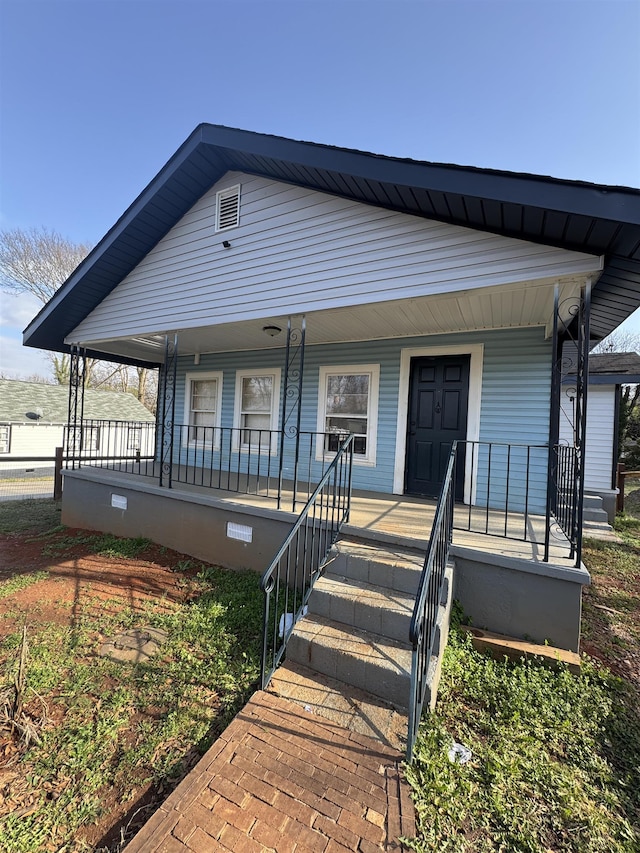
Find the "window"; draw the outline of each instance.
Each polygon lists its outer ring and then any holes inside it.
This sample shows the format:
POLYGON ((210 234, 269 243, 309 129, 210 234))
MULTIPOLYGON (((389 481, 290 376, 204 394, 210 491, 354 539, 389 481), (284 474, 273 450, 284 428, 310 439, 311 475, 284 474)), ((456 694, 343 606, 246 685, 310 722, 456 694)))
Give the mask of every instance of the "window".
POLYGON ((336 452, 342 440, 349 434, 354 434, 354 460, 375 465, 379 374, 379 365, 352 365, 344 367, 320 367, 319 392, 318 432, 325 434, 323 443, 319 441, 317 458, 336 452))
POLYGON ((277 409, 279 401, 280 369, 270 371, 258 372, 239 371, 236 376, 235 425, 236 429, 234 437, 235 448, 258 448, 262 451, 271 449, 271 453, 277 450, 278 435, 274 432, 277 428, 277 409))
POLYGON ((141 441, 142 427, 133 425, 129 425, 127 429, 127 451, 140 451, 141 447, 141 441))
POLYGON ((221 372, 195 372, 186 374, 185 399, 185 422, 187 429, 184 434, 187 443, 195 443, 217 448, 220 441, 219 429, 220 425, 221 397, 223 377, 221 372))
POLYGON ((0 427, 0 454, 6 454, 10 452, 11 436, 11 426, 7 424, 2 424, 0 427))
POLYGON ((216 196, 216 231, 221 231, 237 227, 239 222, 240 185, 235 186, 224 190, 217 191, 216 196))
POLYGON ((68 428, 68 450, 73 454, 92 452, 97 452, 100 447, 100 428, 96 426, 79 426, 68 428))

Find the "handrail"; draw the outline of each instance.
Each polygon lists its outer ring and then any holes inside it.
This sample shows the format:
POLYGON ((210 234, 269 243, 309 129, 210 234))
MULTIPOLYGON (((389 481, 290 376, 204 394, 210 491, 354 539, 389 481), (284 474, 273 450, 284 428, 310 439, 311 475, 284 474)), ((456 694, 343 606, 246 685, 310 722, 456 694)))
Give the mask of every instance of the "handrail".
POLYGON ((447 562, 452 540, 457 444, 454 440, 439 496, 415 601, 409 632, 410 642, 412 646, 412 664, 406 761, 411 761, 414 746, 418 731, 427 685, 427 679, 436 633, 438 612, 441 600, 447 562))
POLYGON ((343 525, 349 519, 354 435, 349 435, 339 447, 335 457, 311 495, 283 543, 262 576, 260 585, 265 595, 264 604, 263 643, 261 678, 262 689, 266 688, 286 649, 287 643, 297 621, 303 616, 310 595, 321 568, 343 525))
POLYGON ((579 485, 580 472, 583 465, 583 453, 580 448, 566 444, 555 444, 551 449, 552 458, 551 473, 549 477, 544 550, 543 561, 549 562, 551 537, 556 536, 569 543, 570 550, 569 559, 574 560, 574 566, 579 567, 581 561, 582 539, 582 521, 583 503, 578 499, 581 491, 579 485))

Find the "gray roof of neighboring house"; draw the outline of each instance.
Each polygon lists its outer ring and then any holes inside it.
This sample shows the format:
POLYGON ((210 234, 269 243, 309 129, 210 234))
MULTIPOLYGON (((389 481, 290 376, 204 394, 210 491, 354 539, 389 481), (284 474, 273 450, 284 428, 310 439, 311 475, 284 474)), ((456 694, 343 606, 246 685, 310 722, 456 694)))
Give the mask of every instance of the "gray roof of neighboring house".
POLYGON ((231 169, 260 175, 397 211, 562 248, 604 256, 604 269, 592 292, 591 336, 602 339, 631 314, 640 301, 640 190, 510 172, 382 156, 360 151, 294 140, 209 124, 200 124, 23 332, 25 345, 68 352, 64 339, 118 284, 216 181, 231 169))
MULTIPOLYGON (((67 386, 55 385, 0 379, 0 422, 21 423, 25 422, 58 423, 67 424, 69 391, 67 386), (29 417, 27 413, 37 414, 41 412, 42 416, 38 418, 29 417)), ((84 417, 90 419, 130 421, 155 421, 154 415, 145 408, 132 394, 112 391, 101 391, 86 389, 84 396, 84 417)))
POLYGON ((633 384, 640 383, 640 355, 635 352, 627 353, 603 353, 589 354, 589 379, 592 384, 633 384))

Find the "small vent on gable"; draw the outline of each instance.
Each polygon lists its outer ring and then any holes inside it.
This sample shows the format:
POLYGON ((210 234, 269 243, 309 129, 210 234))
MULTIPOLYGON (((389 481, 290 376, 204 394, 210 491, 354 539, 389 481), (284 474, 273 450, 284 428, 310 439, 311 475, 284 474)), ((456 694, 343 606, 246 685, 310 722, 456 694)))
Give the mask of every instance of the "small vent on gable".
POLYGON ((239 220, 240 184, 228 189, 217 192, 216 199, 216 215, 217 231, 223 231, 238 226, 239 220))

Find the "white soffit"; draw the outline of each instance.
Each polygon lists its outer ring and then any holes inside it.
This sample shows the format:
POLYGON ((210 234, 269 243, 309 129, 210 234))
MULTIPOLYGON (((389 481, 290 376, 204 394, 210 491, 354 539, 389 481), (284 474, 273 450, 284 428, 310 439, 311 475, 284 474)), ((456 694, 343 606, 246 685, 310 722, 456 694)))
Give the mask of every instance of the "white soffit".
MULTIPOLYGON (((539 326, 548 326, 552 318, 555 281, 522 283, 445 295, 415 298, 310 313, 306 315, 306 343, 313 344, 426 336, 468 331, 539 326)), ((269 316, 259 320, 165 331, 172 335, 177 330, 179 354, 234 351, 284 347, 286 340, 287 316, 269 316), (269 324, 278 325, 284 331, 276 337, 267 337, 262 328, 269 324)), ((159 361, 164 331, 152 335, 101 341, 82 341, 81 345, 116 355, 159 361)), ((559 282, 562 302, 569 307, 586 281, 583 276, 566 278, 559 282)))

